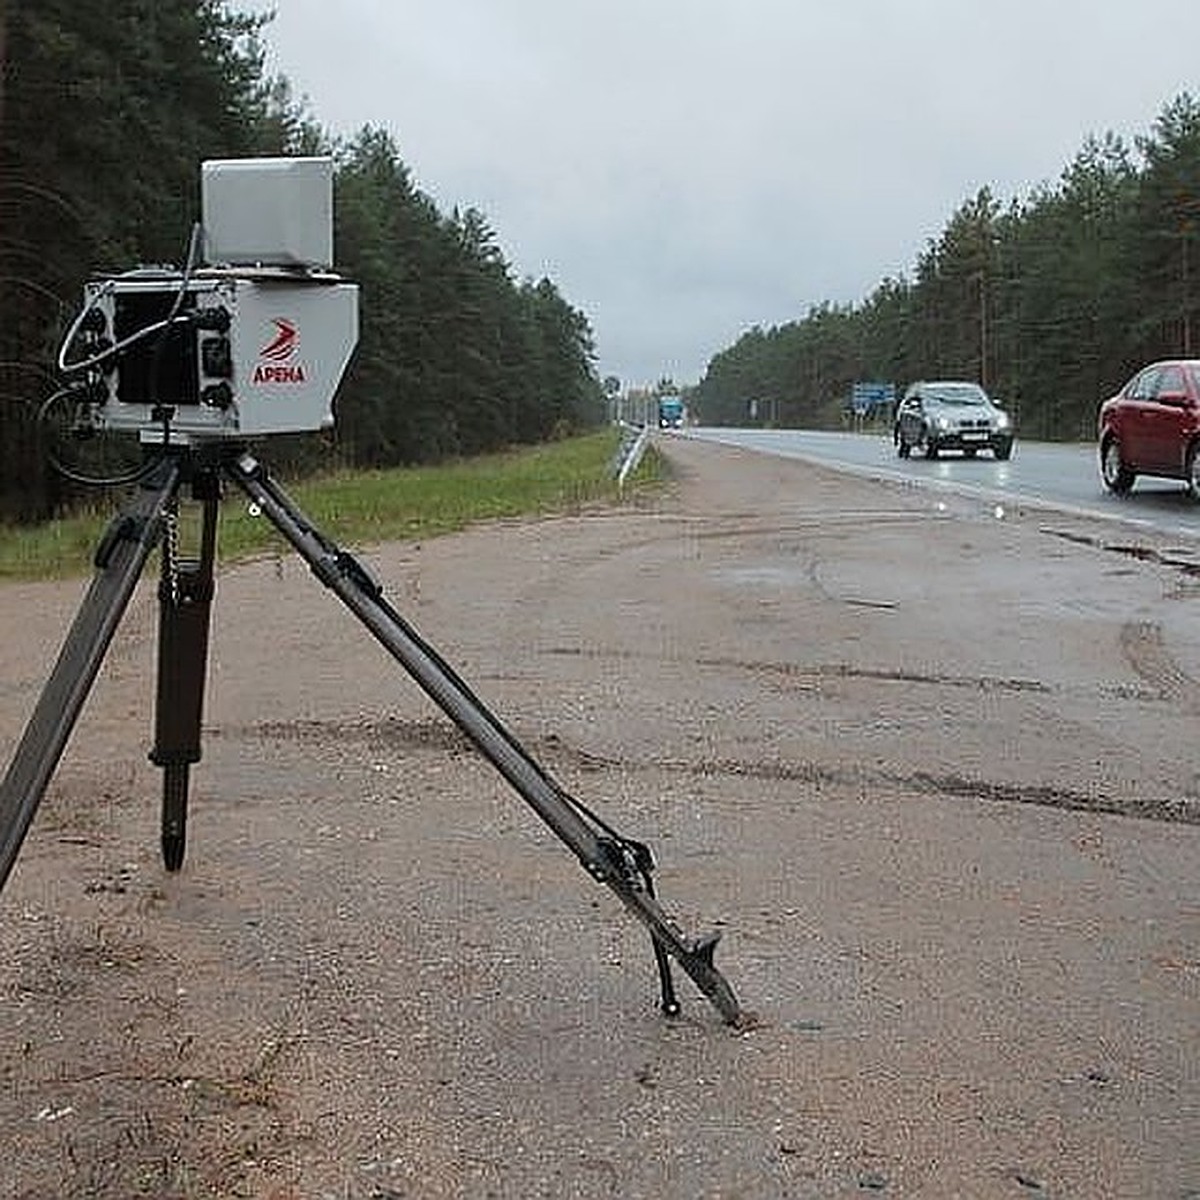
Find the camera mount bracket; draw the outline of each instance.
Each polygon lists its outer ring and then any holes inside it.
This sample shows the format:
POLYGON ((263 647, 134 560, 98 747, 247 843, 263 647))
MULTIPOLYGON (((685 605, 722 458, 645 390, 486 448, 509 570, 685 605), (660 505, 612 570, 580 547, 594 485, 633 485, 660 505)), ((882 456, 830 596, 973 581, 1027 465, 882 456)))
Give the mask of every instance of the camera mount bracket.
POLYGON ((673 958, 730 1025, 741 1026, 750 1020, 712 958, 720 934, 688 939, 657 900, 652 879, 654 860, 648 846, 618 834, 552 779, 431 645, 384 598, 381 587, 356 558, 328 539, 311 523, 245 447, 217 441, 197 448, 177 447, 160 452, 125 508, 113 519, 95 551, 93 578, 0 787, 0 890, 5 883, 147 561, 156 546, 162 545, 155 742, 150 759, 163 769, 162 854, 167 870, 178 871, 184 860, 190 764, 198 762, 220 494, 226 480, 241 489, 307 563, 315 575, 350 610, 512 786, 595 880, 605 884, 649 931, 659 976, 662 1012, 674 1017, 680 1011, 668 961, 673 958), (172 535, 180 490, 187 484, 203 507, 199 559, 179 560, 172 535))

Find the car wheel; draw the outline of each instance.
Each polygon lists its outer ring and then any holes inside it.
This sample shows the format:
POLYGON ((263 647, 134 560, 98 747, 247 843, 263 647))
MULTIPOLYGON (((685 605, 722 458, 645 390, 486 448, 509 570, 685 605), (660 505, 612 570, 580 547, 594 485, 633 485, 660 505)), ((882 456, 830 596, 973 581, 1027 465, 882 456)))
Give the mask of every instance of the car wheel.
POLYGON ((1103 445, 1101 451, 1101 472, 1105 486, 1116 495, 1126 495, 1132 488, 1136 475, 1122 460, 1120 444, 1117 438, 1111 436, 1103 445))
POLYGON ((1189 496, 1194 500, 1200 500, 1200 453, 1200 443, 1194 441, 1189 448, 1186 458, 1185 485, 1189 496))
POLYGON ((1010 440, 996 444, 993 451, 995 459, 1003 461, 1010 459, 1012 452, 1013 444, 1010 440))

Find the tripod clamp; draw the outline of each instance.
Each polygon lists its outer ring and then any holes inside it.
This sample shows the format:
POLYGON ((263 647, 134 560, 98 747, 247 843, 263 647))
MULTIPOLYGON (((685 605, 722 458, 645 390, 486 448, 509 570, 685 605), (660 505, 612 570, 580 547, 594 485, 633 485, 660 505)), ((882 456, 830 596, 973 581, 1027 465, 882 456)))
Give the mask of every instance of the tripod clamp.
POLYGON ((221 444, 211 449, 171 448, 142 480, 132 503, 109 526, 96 552, 96 573, 0 788, 0 890, 5 882, 147 558, 173 520, 180 486, 188 482, 204 509, 198 559, 185 561, 165 552, 160 590, 159 653, 155 743, 150 758, 163 769, 162 852, 167 870, 178 871, 184 859, 189 766, 200 759, 200 731, 214 573, 217 511, 223 478, 238 486, 305 560, 317 578, 339 598, 574 854, 593 878, 609 887, 650 932, 660 983, 662 1012, 673 1017, 681 1011, 671 977, 670 959, 674 959, 731 1026, 750 1020, 713 960, 719 933, 689 940, 657 901, 653 884, 654 858, 646 844, 624 837, 554 781, 444 659, 385 599, 382 587, 359 560, 323 535, 270 477, 263 465, 244 449, 221 444))

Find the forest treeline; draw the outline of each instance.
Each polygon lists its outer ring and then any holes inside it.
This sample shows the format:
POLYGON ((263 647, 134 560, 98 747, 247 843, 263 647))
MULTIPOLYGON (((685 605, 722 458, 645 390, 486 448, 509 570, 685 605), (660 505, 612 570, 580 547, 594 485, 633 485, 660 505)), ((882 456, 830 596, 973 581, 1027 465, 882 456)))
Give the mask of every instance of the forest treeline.
POLYGON ((292 97, 286 80, 265 73, 265 18, 243 14, 224 0, 113 0, 91 5, 67 0, 8 0, 0 17, 0 519, 36 520, 58 510, 73 494, 48 466, 38 409, 56 387, 53 366, 62 334, 79 309, 83 282, 92 274, 118 273, 140 264, 183 264, 191 225, 199 218, 199 165, 206 158, 327 153, 335 158, 335 254, 337 270, 361 285, 360 342, 338 398, 334 439, 291 439, 282 451, 294 465, 402 465, 535 442, 599 422, 605 410, 589 324, 548 279, 516 281, 484 214, 472 209, 443 214, 417 186, 390 133, 369 127, 351 139, 333 139, 292 97))
POLYGON ((702 422, 720 424, 834 425, 842 418, 855 381, 905 384, 924 377, 979 380, 1016 415, 1020 433, 1040 439, 1073 439, 1094 437, 1097 406, 1145 362, 1168 356, 1200 356, 1200 103, 1186 93, 1166 105, 1150 131, 1131 147, 1114 135, 1092 136, 1057 181, 1003 205, 987 187, 962 204, 918 258, 912 278, 885 279, 865 301, 848 306, 818 305, 797 321, 768 329, 755 327, 710 361, 701 384, 689 394, 689 406, 702 422))

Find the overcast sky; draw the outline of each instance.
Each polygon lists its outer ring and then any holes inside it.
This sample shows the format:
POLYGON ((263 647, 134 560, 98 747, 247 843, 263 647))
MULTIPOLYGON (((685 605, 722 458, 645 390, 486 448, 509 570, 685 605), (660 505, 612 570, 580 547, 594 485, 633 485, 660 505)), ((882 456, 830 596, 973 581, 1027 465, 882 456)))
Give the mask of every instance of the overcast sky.
POLYGON ((699 381, 710 358, 755 324, 767 326, 801 318, 814 304, 860 302, 887 276, 911 275, 918 255, 961 204, 986 184, 1002 201, 1055 181, 1091 135, 1114 131, 1132 144, 1180 92, 1200 95, 1200 0, 661 0, 273 0, 278 15, 265 32, 271 70, 287 76, 320 125, 346 135, 370 123, 390 130, 417 184, 447 212, 455 205, 482 209, 517 277, 551 277, 567 300, 587 315, 595 332, 600 372, 635 386, 669 375, 682 384, 699 381))

